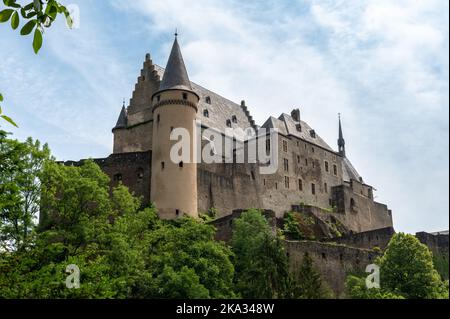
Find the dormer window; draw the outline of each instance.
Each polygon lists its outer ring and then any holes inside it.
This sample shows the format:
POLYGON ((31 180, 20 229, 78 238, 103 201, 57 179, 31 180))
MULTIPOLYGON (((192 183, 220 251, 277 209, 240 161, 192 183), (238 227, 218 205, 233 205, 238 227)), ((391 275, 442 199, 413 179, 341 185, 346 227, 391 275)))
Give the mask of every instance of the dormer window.
POLYGON ((232 121, 233 123, 237 123, 238 121, 236 116, 234 114, 232 117, 232 121))
POLYGON ((231 128, 232 126, 231 120, 228 119, 226 122, 227 127, 231 128))
POLYGON ((316 134, 315 130, 311 130, 310 132, 310 136, 313 138, 316 138, 316 134))
POLYGON ((296 124, 296 128, 298 132, 301 132, 302 130, 301 124, 296 124))
POLYGON ((208 95, 205 99, 205 100, 207 104, 211 104, 211 99, 208 95))
POLYGON ((209 112, 206 108, 203 112, 203 116, 207 118, 209 118, 209 112))

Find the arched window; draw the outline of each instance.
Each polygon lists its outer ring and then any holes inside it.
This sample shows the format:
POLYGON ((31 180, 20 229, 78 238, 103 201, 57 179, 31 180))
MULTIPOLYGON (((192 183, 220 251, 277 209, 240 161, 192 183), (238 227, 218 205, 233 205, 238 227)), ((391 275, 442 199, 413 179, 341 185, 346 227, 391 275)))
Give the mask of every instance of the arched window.
POLYGON ((350 208, 351 210, 355 210, 356 206, 355 204, 355 200, 352 198, 351 197, 350 204, 350 208))
POLYGON ((186 93, 184 93, 182 94, 183 100, 187 100, 188 98, 188 94, 186 93))
POLYGON ((232 121, 233 123, 237 123, 238 121, 236 116, 234 114, 232 117, 232 121))
POLYGON ((232 127, 231 120, 228 119, 226 122, 227 127, 231 127, 230 128, 232 127))
POLYGON ((179 161, 179 167, 182 168, 183 168, 184 164, 182 160, 180 163, 179 161))
POLYGON ((208 95, 205 99, 205 100, 207 104, 211 104, 211 99, 208 95))
POLYGON ((209 112, 206 108, 203 112, 203 116, 207 118, 209 118, 209 112))

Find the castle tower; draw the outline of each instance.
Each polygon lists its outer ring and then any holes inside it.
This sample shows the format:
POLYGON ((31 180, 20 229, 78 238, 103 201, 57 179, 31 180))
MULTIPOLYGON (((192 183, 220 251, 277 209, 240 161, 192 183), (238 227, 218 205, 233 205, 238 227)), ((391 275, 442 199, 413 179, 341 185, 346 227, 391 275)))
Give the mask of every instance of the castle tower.
POLYGON ((345 141, 343 137, 342 127, 341 122, 341 116, 339 113, 339 131, 338 146, 339 154, 344 157, 346 156, 345 149, 345 141))
POLYGON ((159 90, 152 96, 153 114, 154 123, 153 128, 153 141, 151 187, 151 199, 155 204, 161 218, 170 219, 180 217, 184 214, 194 217, 198 217, 197 204, 197 165, 194 160, 195 152, 196 127, 195 122, 199 97, 192 89, 177 39, 176 35, 159 90), (169 140, 172 129, 183 128, 189 132, 190 161, 185 163, 181 161, 177 162, 172 161, 170 154, 172 146, 178 142, 169 140))

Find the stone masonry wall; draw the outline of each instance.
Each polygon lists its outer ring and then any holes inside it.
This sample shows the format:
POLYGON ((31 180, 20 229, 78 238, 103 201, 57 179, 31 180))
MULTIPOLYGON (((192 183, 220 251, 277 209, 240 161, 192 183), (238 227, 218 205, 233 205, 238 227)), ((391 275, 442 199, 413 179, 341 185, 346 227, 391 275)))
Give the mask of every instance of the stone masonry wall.
POLYGON ((343 245, 306 241, 285 241, 286 250, 289 260, 291 270, 294 275, 301 265, 304 257, 305 252, 309 254, 313 261, 315 269, 321 274, 323 280, 333 291, 338 299, 345 297, 345 281, 348 274, 353 273, 359 273, 364 272, 367 265, 372 264, 378 255, 376 252, 369 250, 354 248, 343 245))

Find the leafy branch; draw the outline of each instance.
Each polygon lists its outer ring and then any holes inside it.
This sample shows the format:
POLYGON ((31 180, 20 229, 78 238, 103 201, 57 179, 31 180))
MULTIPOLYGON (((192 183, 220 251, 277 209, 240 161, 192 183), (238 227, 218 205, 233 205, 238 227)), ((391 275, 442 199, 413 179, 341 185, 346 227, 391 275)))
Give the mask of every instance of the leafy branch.
MULTIPOLYGON (((12 125, 16 127, 18 127, 16 123, 9 117, 3 114, 2 111, 1 104, 0 107, 0 118, 1 118, 6 121, 10 123, 12 125)), ((1 93, 0 96, 0 102, 3 102, 3 97, 1 93)))
POLYGON ((30 35, 34 30, 33 45, 33 51, 37 54, 42 46, 43 38, 44 28, 49 28, 56 19, 59 13, 65 16, 68 25, 72 28, 73 21, 67 8, 55 0, 34 0, 24 6, 17 3, 17 0, 3 0, 4 5, 8 7, 0 12, 0 23, 10 22, 12 29, 15 30, 19 27, 21 18, 27 21, 21 29, 19 33, 23 36, 30 35))
MULTIPOLYGON (((20 30, 20 35, 25 36, 29 35, 34 31, 32 46, 36 55, 42 47, 44 28, 49 28, 56 19, 59 14, 64 15, 70 29, 73 25, 73 21, 67 8, 55 0, 34 0, 24 6, 17 3, 17 0, 2 0, 7 9, 0 10, 0 23, 5 23, 9 21, 13 30, 19 29, 20 21, 22 19, 26 22, 20 30)), ((13 125, 17 127, 16 123, 10 118, 2 113, 1 105, 0 107, 0 117, 13 125)), ((3 102, 3 97, 0 93, 0 102, 3 102)))

